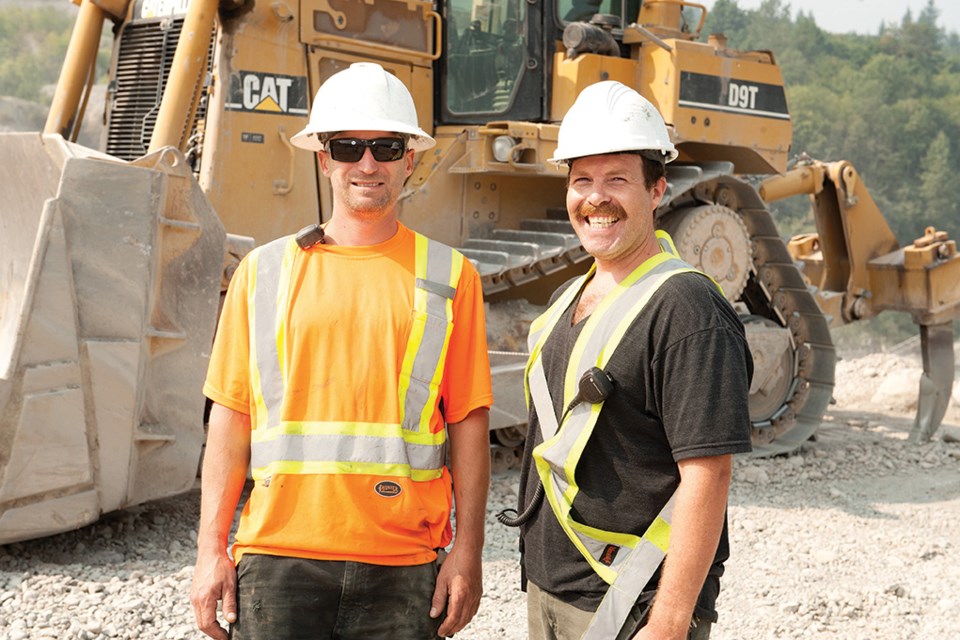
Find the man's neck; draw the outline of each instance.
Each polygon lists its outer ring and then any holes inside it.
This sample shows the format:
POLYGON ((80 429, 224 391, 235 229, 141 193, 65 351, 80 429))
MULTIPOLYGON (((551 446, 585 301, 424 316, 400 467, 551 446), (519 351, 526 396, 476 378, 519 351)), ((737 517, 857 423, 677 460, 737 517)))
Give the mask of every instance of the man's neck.
POLYGON ((358 216, 340 215, 335 211, 330 220, 324 224, 325 239, 328 244, 344 246, 370 246, 385 242, 393 237, 397 233, 398 227, 397 217, 395 213, 376 217, 366 218, 358 216))
POLYGON ((596 279, 603 281, 610 281, 614 284, 620 283, 643 263, 661 252, 660 246, 655 237, 651 241, 647 241, 634 252, 628 255, 622 256, 614 260, 595 259, 596 267, 596 279))
POLYGON ((574 325, 591 314, 606 295, 635 270, 648 259, 660 253, 659 243, 655 243, 652 247, 645 245, 645 249, 634 254, 612 261, 607 261, 600 259, 595 259, 596 269, 593 275, 587 283, 574 311, 573 321, 574 325))

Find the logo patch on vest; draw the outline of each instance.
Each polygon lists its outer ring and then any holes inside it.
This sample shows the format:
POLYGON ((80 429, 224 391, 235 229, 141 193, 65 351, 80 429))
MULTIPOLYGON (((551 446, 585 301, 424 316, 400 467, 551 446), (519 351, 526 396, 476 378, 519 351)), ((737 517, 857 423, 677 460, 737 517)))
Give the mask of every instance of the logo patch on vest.
POLYGON ((377 483, 374 488, 375 492, 381 496, 388 498, 392 498, 397 496, 402 492, 402 488, 398 483, 391 481, 382 481, 377 483))
POLYGON ((618 552, 619 552, 620 546, 608 544, 604 549, 599 559, 599 562, 607 566, 612 565, 618 552))

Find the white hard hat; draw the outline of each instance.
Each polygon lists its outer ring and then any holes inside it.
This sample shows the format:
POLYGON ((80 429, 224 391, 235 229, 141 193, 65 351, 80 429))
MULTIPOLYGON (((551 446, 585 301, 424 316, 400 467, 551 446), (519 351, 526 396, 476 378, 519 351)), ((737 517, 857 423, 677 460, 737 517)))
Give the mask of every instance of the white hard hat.
POLYGON ((316 134, 333 133, 344 131, 384 131, 410 135, 407 147, 419 152, 433 147, 437 142, 418 126, 418 120, 413 100, 405 85, 395 76, 374 63, 361 62, 353 64, 348 68, 332 75, 320 86, 313 101, 308 126, 291 138, 291 142, 298 147, 313 151, 320 151, 324 147, 316 134))
POLYGON ((579 95, 563 119, 558 134, 558 144, 554 156, 548 161, 558 164, 580 157, 620 152, 649 150, 659 152, 666 162, 672 162, 679 154, 670 140, 663 118, 654 106, 636 91, 619 82, 613 81, 604 81, 587 86, 579 95))

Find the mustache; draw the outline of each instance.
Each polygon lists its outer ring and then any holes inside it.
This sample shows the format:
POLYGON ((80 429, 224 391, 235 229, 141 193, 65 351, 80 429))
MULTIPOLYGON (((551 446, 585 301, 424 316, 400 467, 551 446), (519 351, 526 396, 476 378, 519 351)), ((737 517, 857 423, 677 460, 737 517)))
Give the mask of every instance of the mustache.
POLYGON ((580 218, 585 218, 594 215, 605 215, 614 216, 624 220, 627 216, 626 211, 618 203, 608 202, 595 206, 587 202, 582 202, 574 212, 580 218))

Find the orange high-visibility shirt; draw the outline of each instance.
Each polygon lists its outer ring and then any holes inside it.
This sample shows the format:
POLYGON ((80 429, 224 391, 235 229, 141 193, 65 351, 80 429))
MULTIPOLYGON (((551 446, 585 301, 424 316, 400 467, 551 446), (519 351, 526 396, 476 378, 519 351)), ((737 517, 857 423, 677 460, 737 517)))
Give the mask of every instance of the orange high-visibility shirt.
MULTIPOLYGON (((399 224, 398 234, 384 243, 365 247, 318 245, 308 251, 298 251, 292 268, 283 358, 288 370, 286 393, 282 401, 281 420, 296 421, 399 423, 399 376, 412 322, 414 285, 414 232, 399 224)), ((437 480, 414 482, 408 478, 351 474, 278 474, 256 484, 242 513, 233 552, 237 562, 245 552, 333 560, 348 560, 387 565, 413 565, 432 561, 437 548, 450 544, 451 482, 447 469, 437 480), (382 479, 400 484, 399 495, 385 497, 374 490, 382 479)), ((430 425, 433 432, 464 419, 472 410, 493 404, 480 280, 475 268, 465 258, 453 306, 454 319, 439 396, 444 415, 435 410, 430 425)), ((251 428, 258 429, 251 396, 247 284, 250 273, 244 260, 232 278, 220 319, 203 393, 216 403, 251 416, 251 428)))

